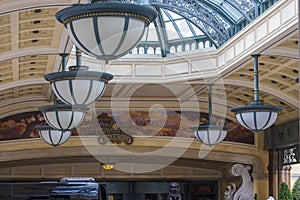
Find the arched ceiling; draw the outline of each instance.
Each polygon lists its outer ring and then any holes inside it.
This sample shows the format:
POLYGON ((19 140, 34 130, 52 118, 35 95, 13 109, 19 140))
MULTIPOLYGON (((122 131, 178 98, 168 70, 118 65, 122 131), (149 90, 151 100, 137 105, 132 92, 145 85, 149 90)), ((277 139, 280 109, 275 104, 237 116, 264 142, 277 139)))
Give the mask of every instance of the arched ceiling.
MULTIPOLYGON (((78 2, 74 0, 43 1, 35 0, 25 0, 21 2, 17 0, 1 0, 0 5, 0 107, 2 113, 1 118, 10 115, 30 111, 36 111, 37 106, 47 105, 51 97, 51 90, 48 83, 42 78, 46 74, 58 70, 60 61, 59 52, 71 52, 72 45, 62 25, 56 21, 54 15, 59 9, 78 2)), ((276 45, 266 50, 260 58, 260 95, 266 104, 277 105, 283 105, 284 109, 279 116, 278 123, 284 123, 298 118, 299 86, 293 79, 298 76, 298 32, 288 37, 284 38, 276 45)), ((198 8, 201 10, 206 9, 206 14, 214 10, 215 19, 216 23, 224 23, 228 25, 211 30, 219 35, 221 39, 216 39, 220 44, 228 39, 227 31, 242 19, 249 21, 253 20, 252 11, 258 5, 264 5, 258 1, 227 0, 195 1, 181 1, 149 0, 150 4, 181 13, 183 8, 191 10, 198 8), (229 8, 235 8, 235 17, 225 10, 229 8)), ((233 114, 228 110, 233 107, 246 105, 252 98, 252 62, 248 62, 224 78, 225 89, 227 97, 227 112, 228 118, 234 119, 233 114)), ((174 102, 174 108, 177 101, 172 101, 176 98, 162 87, 148 84, 135 93, 131 99, 138 104, 138 99, 147 99, 154 102, 174 102)), ((190 81, 191 86, 198 92, 198 98, 203 102, 207 102, 207 95, 205 86, 201 80, 190 81)), ((109 102, 115 84, 109 84, 103 97, 104 101, 109 102)), ((203 21, 196 22, 203 25, 201 29, 209 33, 208 18, 203 21)), ((132 84, 124 84, 123 94, 136 86, 132 84)), ((183 16, 190 16, 195 13, 186 12, 183 16)), ((109 104, 104 102, 102 107, 109 104)), ((213 22, 210 26, 217 26, 213 22)), ((184 86, 181 91, 184 95, 184 86)), ((177 83, 172 83, 175 88, 177 83)), ((204 19, 205 15, 199 18, 204 19)))

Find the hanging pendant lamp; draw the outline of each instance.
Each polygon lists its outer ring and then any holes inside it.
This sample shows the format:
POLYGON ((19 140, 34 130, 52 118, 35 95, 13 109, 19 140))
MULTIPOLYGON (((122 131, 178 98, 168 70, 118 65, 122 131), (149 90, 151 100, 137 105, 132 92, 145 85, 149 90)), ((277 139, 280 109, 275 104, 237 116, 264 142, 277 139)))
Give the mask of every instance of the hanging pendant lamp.
POLYGON ((197 139, 201 142, 209 146, 212 146, 217 144, 224 140, 227 134, 227 130, 231 128, 228 126, 222 126, 213 124, 212 115, 212 92, 211 85, 208 85, 208 95, 209 111, 208 122, 202 125, 200 125, 196 127, 190 127, 194 130, 194 134, 196 138, 197 139))
POLYGON ((142 37, 145 29, 157 16, 157 12, 151 7, 134 3, 124 2, 120 2, 109 0, 94 0, 87 4, 77 4, 62 10, 56 13, 56 17, 59 22, 63 23, 67 29, 73 43, 86 54, 101 60, 112 60, 125 55, 138 44, 142 37))
POLYGON ((54 129, 60 130, 61 131, 65 131, 76 128, 80 125, 84 118, 85 114, 89 109, 89 108, 83 105, 73 105, 73 106, 65 104, 57 100, 58 101, 54 101, 54 105, 53 105, 38 107, 38 110, 43 113, 44 118, 48 124, 49 125, 54 129))
POLYGON ((230 111, 234 112, 239 123, 244 127, 252 131, 258 132, 266 129, 273 125, 277 118, 278 114, 283 108, 282 106, 270 106, 264 105, 264 104, 263 100, 259 100, 259 96, 258 73, 258 57, 261 56, 257 54, 252 56, 254 59, 254 101, 251 101, 248 106, 234 108, 230 111))
POLYGON ((44 125, 46 126, 36 126, 35 129, 37 129, 39 132, 39 134, 43 141, 48 144, 52 146, 58 146, 63 144, 69 139, 71 135, 71 131, 63 131, 54 129, 50 126, 48 125, 44 125))
POLYGON ((96 101, 104 92, 108 81, 112 79, 113 75, 106 73, 94 71, 88 71, 88 66, 81 66, 81 51, 77 49, 76 52, 76 66, 69 67, 69 71, 65 71, 66 65, 66 54, 61 54, 62 58, 62 72, 58 72, 45 75, 45 80, 49 81, 56 96, 63 102, 70 105, 89 105, 96 101))

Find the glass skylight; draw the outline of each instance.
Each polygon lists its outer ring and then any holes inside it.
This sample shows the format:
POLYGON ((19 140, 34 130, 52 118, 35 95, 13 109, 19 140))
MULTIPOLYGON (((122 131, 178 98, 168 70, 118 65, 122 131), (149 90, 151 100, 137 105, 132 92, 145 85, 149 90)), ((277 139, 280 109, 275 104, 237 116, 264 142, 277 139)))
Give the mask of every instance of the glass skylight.
MULTIPOLYGON (((204 35, 202 31, 200 29, 190 22, 183 17, 171 11, 165 9, 161 9, 162 11, 162 17, 164 21, 165 28, 164 32, 165 31, 168 41, 177 40, 179 39, 190 38, 198 36, 204 35)), ((148 29, 145 33, 143 37, 142 41, 159 41, 159 39, 153 23, 151 23, 148 29)))
POLYGON ((225 2, 222 4, 222 8, 237 22, 238 21, 242 18, 243 18, 243 14, 242 16, 241 12, 237 11, 234 7, 227 2, 225 2))
POLYGON ((220 13, 223 13, 224 15, 228 15, 228 18, 230 18, 234 19, 235 22, 237 22, 244 18, 243 13, 247 12, 253 9, 257 5, 258 7, 258 2, 254 0, 209 0, 205 2, 210 2, 211 4, 216 6, 220 13))
POLYGON ((202 48, 218 48, 250 23, 257 17, 279 0, 195 0, 191 1, 187 0, 119 0, 121 1, 142 4, 148 4, 158 11, 158 18, 153 22, 149 26, 145 31, 141 41, 130 53, 133 54, 160 54, 160 56, 165 57, 172 53, 177 53, 181 51, 189 51, 202 48))
MULTIPOLYGON (((172 52, 187 51, 195 49, 213 47, 218 48, 224 43, 254 20, 258 16, 273 4, 279 0, 199 0, 188 1, 186 0, 181 1, 177 0, 172 1, 158 0, 145 0, 158 11, 159 16, 157 20, 148 27, 141 42, 136 49, 131 52, 139 54, 143 53, 147 54, 149 52, 156 54, 161 53, 162 56, 167 56, 168 53, 172 52)), ((142 1, 140 0, 132 0, 135 1, 142 1)))

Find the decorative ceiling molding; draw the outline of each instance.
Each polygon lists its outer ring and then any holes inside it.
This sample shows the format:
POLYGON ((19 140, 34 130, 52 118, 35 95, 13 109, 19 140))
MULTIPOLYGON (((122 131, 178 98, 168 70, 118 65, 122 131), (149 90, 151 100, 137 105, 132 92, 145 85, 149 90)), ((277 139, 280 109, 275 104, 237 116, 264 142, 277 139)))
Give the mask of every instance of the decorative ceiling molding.
POLYGON ((8 60, 15 59, 28 56, 45 55, 57 55, 61 52, 58 52, 58 49, 54 47, 31 47, 29 48, 25 48, 7 52, 3 53, 0 54, 0 62, 6 61, 8 60))
POLYGON ((4 85, 0 85, 0 91, 21 86, 31 85, 35 85, 48 84, 48 83, 42 76, 41 78, 28 80, 19 80, 5 84, 4 85))
MULTIPOLYGON (((299 100, 292 97, 281 91, 277 89, 266 86, 262 84, 259 85, 261 91, 276 98, 282 100, 280 101, 285 102, 290 105, 293 106, 294 109, 298 109, 299 105, 299 100)), ((248 81, 240 80, 229 79, 225 79, 224 82, 225 85, 230 85, 242 87, 249 88, 253 89, 252 83, 248 81)))
POLYGON ((263 55, 268 55, 278 57, 276 56, 280 57, 284 57, 297 60, 299 59, 299 51, 291 49, 277 48, 276 46, 275 48, 269 49, 263 52, 263 55))
MULTIPOLYGON (((89 136, 80 138, 76 137, 71 137, 68 143, 64 144, 64 148, 52 148, 41 141, 41 139, 35 139, 23 140, 15 142, 6 142, 0 145, 7 151, 0 152, 1 162, 15 161, 27 159, 43 159, 56 160, 56 158, 66 158, 74 156, 89 156, 90 152, 82 144, 82 140, 86 140, 90 146, 87 148, 93 148, 96 156, 105 155, 117 156, 120 161, 127 160, 126 155, 129 155, 124 152, 152 152, 165 146, 170 143, 170 139, 162 139, 158 137, 146 138, 135 138, 135 143, 129 146, 123 146, 119 150, 115 150, 112 154, 110 145, 99 145, 97 140, 98 136, 93 137, 89 136), (146 141, 148 146, 144 146, 146 141)), ((226 148, 228 146, 232 146, 232 143, 225 143, 217 146, 213 149, 210 152, 203 160, 208 160, 222 162, 226 162, 250 164, 254 166, 254 173, 264 173, 264 165, 261 158, 257 155, 257 151, 253 151, 253 147, 251 147, 240 145, 239 147, 242 153, 236 153, 234 149, 226 148)), ((196 141, 192 143, 190 148, 185 151, 181 158, 195 159, 199 159, 199 149, 202 146, 196 141)), ((168 156, 167 154, 156 153, 155 156, 158 160, 168 156)), ((170 156, 173 148, 174 151, 183 148, 179 146, 175 147, 170 147, 170 156)), ((178 139, 178 142, 186 143, 186 139, 178 139)), ((144 162, 148 162, 147 158, 146 156, 144 162)), ((132 160, 132 155, 128 157, 132 160)))
POLYGON ((0 12, 0 16, 4 14, 12 13, 13 12, 17 12, 25 10, 38 8, 45 7, 64 7, 72 5, 74 3, 70 0, 58 0, 54 1, 50 0, 43 1, 37 0, 22 0, 21 2, 18 0, 11 0, 9 1, 1 2, 0 12))

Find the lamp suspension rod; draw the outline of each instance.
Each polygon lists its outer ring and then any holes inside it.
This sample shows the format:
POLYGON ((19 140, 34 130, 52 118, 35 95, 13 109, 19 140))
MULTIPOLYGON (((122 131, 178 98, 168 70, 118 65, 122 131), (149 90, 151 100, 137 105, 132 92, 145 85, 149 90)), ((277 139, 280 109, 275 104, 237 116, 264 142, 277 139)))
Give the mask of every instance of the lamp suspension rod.
POLYGON ((208 84, 208 99, 209 103, 208 101, 209 105, 209 114, 208 118, 209 124, 211 124, 212 116, 212 85, 210 84, 208 84))
POLYGON ((65 71, 66 69, 67 62, 66 61, 66 57, 70 54, 66 53, 60 53, 62 54, 58 54, 62 57, 62 64, 61 62, 62 66, 62 71, 65 71))
POLYGON ((81 50, 79 50, 76 46, 76 66, 81 66, 82 64, 82 58, 81 60, 82 54, 81 50))
POLYGON ((254 58, 254 101, 259 101, 259 90, 258 75, 258 57, 260 57, 260 54, 255 54, 251 56, 254 58))

